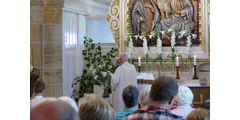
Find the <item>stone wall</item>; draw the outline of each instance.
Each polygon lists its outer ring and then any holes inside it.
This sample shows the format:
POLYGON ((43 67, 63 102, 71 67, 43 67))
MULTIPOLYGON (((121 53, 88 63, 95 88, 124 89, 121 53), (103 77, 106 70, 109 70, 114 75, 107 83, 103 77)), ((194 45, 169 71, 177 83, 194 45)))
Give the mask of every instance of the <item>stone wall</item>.
POLYGON ((45 96, 55 96, 57 97, 62 95, 62 13, 63 1, 65 0, 30 0, 30 38, 31 64, 35 67, 40 69, 40 79, 44 81, 46 83, 45 96))

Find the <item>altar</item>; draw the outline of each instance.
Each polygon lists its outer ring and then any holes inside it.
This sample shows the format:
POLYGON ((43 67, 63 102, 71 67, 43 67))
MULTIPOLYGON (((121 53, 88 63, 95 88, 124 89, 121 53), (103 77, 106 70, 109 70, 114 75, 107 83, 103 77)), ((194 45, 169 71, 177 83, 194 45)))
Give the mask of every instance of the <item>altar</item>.
MULTIPOLYGON (((194 98, 193 103, 195 107, 197 107, 201 105, 204 101, 210 99, 210 87, 207 85, 202 83, 201 84, 199 79, 177 79, 178 85, 181 85, 189 87, 192 91, 194 95, 194 98)), ((153 74, 149 73, 137 73, 138 90, 141 92, 144 87, 151 87, 151 85, 154 80, 154 78, 153 74)))

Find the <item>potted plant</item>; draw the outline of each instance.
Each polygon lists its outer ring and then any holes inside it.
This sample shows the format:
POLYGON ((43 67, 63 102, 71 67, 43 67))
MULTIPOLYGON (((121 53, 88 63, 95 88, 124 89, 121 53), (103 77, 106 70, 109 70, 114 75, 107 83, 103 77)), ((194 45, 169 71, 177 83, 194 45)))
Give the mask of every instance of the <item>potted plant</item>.
POLYGON ((93 40, 90 38, 84 37, 84 46, 85 48, 82 52, 84 60, 84 68, 82 76, 80 78, 79 76, 75 78, 73 83, 72 86, 74 88, 72 96, 77 102, 82 96, 83 98, 85 92, 86 93, 93 93, 93 89, 94 85, 104 86, 103 87, 104 93, 104 97, 107 97, 111 91, 111 78, 110 73, 113 73, 116 69, 118 65, 116 63, 115 59, 115 55, 117 51, 117 49, 113 48, 108 52, 106 54, 102 54, 102 49, 99 43, 97 44, 93 43, 93 40))

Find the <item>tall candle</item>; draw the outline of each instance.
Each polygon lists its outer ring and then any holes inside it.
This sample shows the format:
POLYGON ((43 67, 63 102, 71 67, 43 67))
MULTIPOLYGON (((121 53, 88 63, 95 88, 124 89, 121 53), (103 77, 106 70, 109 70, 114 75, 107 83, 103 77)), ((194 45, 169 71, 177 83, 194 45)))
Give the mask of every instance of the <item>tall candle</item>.
POLYGON ((141 57, 139 57, 138 60, 138 66, 141 66, 141 57))
POLYGON ((194 65, 197 65, 197 57, 198 56, 194 55, 194 65))
POLYGON ((177 55, 176 60, 176 66, 179 66, 179 57, 177 55))

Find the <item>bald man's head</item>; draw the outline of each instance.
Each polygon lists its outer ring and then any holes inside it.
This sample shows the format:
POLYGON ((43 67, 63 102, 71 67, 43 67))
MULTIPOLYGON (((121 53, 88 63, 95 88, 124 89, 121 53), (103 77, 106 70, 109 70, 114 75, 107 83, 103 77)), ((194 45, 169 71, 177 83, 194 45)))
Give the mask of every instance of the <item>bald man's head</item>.
POLYGON ((44 98, 39 102, 31 107, 30 114, 30 119, 33 120, 78 120, 78 116, 76 112, 70 105, 63 101, 59 99, 55 98, 44 98))
POLYGON ((121 54, 119 59, 120 61, 119 60, 121 66, 122 63, 123 65, 123 63, 128 61, 128 57, 127 54, 121 54))

